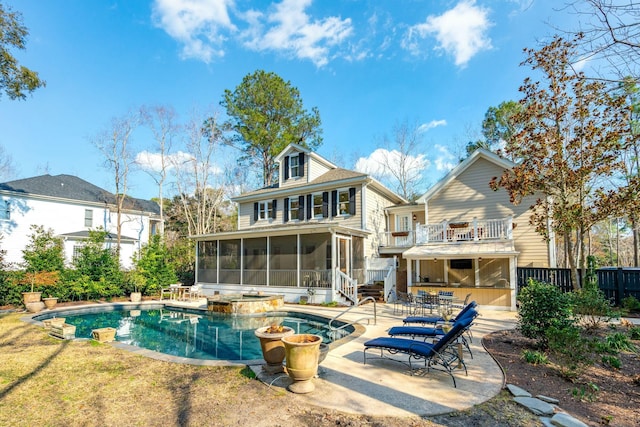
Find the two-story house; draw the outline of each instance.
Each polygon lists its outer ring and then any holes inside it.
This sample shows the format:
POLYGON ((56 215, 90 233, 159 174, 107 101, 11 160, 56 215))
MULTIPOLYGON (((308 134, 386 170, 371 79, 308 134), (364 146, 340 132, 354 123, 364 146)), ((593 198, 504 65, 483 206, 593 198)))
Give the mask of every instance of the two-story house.
MULTIPOLYGON (((197 279, 209 292, 240 293, 252 290, 284 294, 287 301, 296 301, 311 288, 316 294, 315 302, 328 301, 356 302, 357 286, 371 284, 374 269, 378 273, 388 267, 393 270, 395 290, 415 293, 419 290, 453 291, 460 300, 467 295, 484 306, 508 310, 515 310, 517 267, 554 267, 553 234, 550 242, 546 242, 529 223, 531 198, 513 206, 505 189, 491 190, 490 181, 512 167, 513 163, 486 150, 478 150, 458 165, 414 203, 409 203, 367 175, 339 168, 316 154, 294 144, 285 149, 277 158, 280 166, 279 184, 244 194, 232 199, 239 204, 238 231, 197 236, 197 279)), ((389 296, 385 278, 385 298, 389 296)))
MULTIPOLYGON (((22 250, 28 245, 31 225, 39 225, 47 229, 52 229, 56 235, 63 238, 66 261, 71 262, 75 252, 87 238, 89 230, 101 228, 109 232, 107 246, 115 247, 117 241, 115 195, 86 181, 72 175, 39 176, 7 182, 0 184, 0 233, 3 237, 0 247, 7 251, 6 262, 18 264, 22 262, 22 250)), ((121 265, 125 268, 132 267, 132 258, 156 231, 159 224, 159 206, 152 201, 126 197, 121 220, 122 225, 120 255, 121 265)))
POLYGON ((517 205, 511 203, 507 192, 503 189, 492 190, 489 185, 491 180, 514 166, 512 162, 486 150, 477 150, 452 170, 413 204, 398 205, 387 208, 387 229, 381 239, 380 256, 400 256, 397 290, 412 292, 422 289, 454 291, 460 298, 468 294, 481 305, 515 310, 517 267, 555 267, 553 234, 547 243, 529 222, 530 210, 535 198, 527 198, 517 205))
POLYGON ((315 302, 330 301, 355 302, 357 285, 365 282, 366 260, 377 256, 380 235, 385 229, 385 208, 401 203, 407 203, 404 199, 368 175, 340 168, 312 151, 292 143, 275 158, 279 165, 279 180, 277 185, 242 194, 232 199, 238 206, 238 231, 197 236, 197 282, 202 284, 206 292, 239 293, 250 291, 262 291, 285 295, 285 300, 295 302, 301 297, 313 292, 315 302))

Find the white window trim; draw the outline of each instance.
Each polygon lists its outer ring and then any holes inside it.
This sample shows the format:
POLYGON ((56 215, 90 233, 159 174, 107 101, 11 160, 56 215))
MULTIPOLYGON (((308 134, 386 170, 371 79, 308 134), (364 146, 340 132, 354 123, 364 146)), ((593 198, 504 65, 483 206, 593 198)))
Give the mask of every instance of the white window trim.
POLYGON ((349 213, 350 209, 349 190, 349 188, 339 188, 337 190, 336 203, 337 203, 336 210, 336 216, 347 217, 352 215, 349 213), (346 205, 346 212, 342 214, 340 204, 341 206, 340 196, 342 193, 346 193, 347 198, 346 205))
POLYGON ((258 202, 258 221, 272 221, 273 201, 271 200, 267 200, 269 201, 264 201, 258 202), (261 216, 264 214, 264 217, 261 216))
POLYGON ((300 171, 299 156, 297 153, 289 156, 289 179, 296 179, 301 177, 300 171), (294 167, 293 162, 295 158, 296 165, 295 166, 296 170, 296 174, 293 173, 294 167))
POLYGON ((299 200, 299 196, 294 196, 289 198, 289 206, 287 206, 287 208, 289 212, 289 222, 294 221, 300 221, 299 218, 299 213, 300 207, 299 200), (297 208, 295 210, 295 218, 292 214, 293 211, 291 206, 294 202, 298 204, 297 208))
POLYGON ((396 231, 411 231, 412 229, 412 215, 410 214, 402 214, 400 215, 396 215, 396 228, 395 226, 396 231), (406 229, 402 228, 402 219, 406 219, 407 227, 406 229))
POLYGON ((312 193, 311 202, 312 219, 323 219, 322 209, 323 199, 323 192, 320 192, 316 193, 312 193), (316 206, 315 201, 316 196, 319 196, 320 200, 320 202, 319 206, 320 210, 319 214, 315 213, 316 206))

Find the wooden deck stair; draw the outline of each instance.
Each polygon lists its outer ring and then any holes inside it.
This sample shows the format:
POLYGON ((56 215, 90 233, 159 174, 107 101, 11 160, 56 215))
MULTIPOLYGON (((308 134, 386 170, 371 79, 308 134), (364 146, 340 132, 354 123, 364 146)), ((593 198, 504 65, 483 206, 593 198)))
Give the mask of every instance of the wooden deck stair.
POLYGON ((374 282, 374 284, 370 284, 362 285, 358 286, 358 299, 361 300, 367 297, 372 297, 378 301, 384 301, 384 282, 374 282))

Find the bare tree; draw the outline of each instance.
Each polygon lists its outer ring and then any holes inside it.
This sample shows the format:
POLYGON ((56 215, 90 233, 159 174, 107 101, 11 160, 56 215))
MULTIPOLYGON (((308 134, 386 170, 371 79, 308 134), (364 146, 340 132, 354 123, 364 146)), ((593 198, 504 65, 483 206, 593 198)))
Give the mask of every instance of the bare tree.
POLYGON ((608 78, 617 80, 627 76, 634 76, 637 80, 640 63, 640 2, 633 0, 572 0, 566 5, 581 17, 580 26, 573 34, 581 34, 579 47, 583 54, 581 60, 602 61, 606 67, 600 73, 608 78))
POLYGON ((176 177, 176 184, 180 199, 182 213, 187 222, 189 235, 205 234, 217 231, 218 225, 219 210, 224 198, 224 193, 219 182, 216 182, 216 176, 221 176, 222 169, 214 163, 223 140, 223 130, 219 123, 217 113, 205 118, 196 114, 185 127, 187 141, 186 145, 188 156, 174 162, 176 177))
POLYGON ((383 181, 389 181, 396 191, 406 199, 413 200, 419 195, 419 190, 423 185, 423 177, 422 173, 428 165, 428 161, 422 151, 422 135, 419 125, 415 122, 411 124, 406 120, 396 123, 393 128, 393 134, 390 139, 386 134, 382 139, 383 149, 378 149, 375 158, 379 162, 381 169, 377 172, 383 181))
POLYGON ((130 146, 131 135, 138 124, 139 118, 137 114, 130 113, 122 117, 113 118, 109 126, 95 137, 92 142, 105 157, 104 166, 113 173, 116 214, 117 246, 116 251, 119 258, 123 220, 122 215, 126 198, 127 198, 129 172, 134 162, 130 146))
MULTIPOLYGON (((158 186, 158 194, 160 210, 160 233, 164 233, 164 197, 163 188, 168 176, 169 170, 172 166, 169 158, 172 148, 174 136, 175 137, 179 127, 175 122, 175 112, 172 107, 162 106, 157 106, 149 107, 143 106, 140 111, 142 123, 149 127, 154 137, 155 143, 154 151, 156 151, 159 162, 143 166, 143 170, 148 173, 158 186)), ((144 163, 144 159, 139 159, 138 164, 144 163)))
POLYGON ((8 153, 7 153, 2 145, 0 145, 0 180, 4 181, 12 178, 15 174, 15 170, 12 156, 8 153))

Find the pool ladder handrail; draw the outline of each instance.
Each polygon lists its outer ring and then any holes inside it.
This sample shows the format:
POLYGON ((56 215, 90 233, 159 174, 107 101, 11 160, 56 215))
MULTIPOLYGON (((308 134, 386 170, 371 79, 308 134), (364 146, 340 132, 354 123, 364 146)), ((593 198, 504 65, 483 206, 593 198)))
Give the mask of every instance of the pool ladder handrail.
POLYGON ((374 325, 378 324, 377 323, 377 312, 376 299, 370 296, 367 296, 361 300, 356 304, 349 307, 335 316, 329 321, 328 326, 331 331, 336 331, 341 330, 356 323, 358 323, 363 320, 367 320, 367 324, 369 324, 370 316, 364 317, 351 321, 347 322, 343 325, 339 327, 333 327, 332 322, 347 313, 354 308, 358 307, 364 302, 368 300, 373 301, 374 311, 373 320, 374 318, 374 325))

